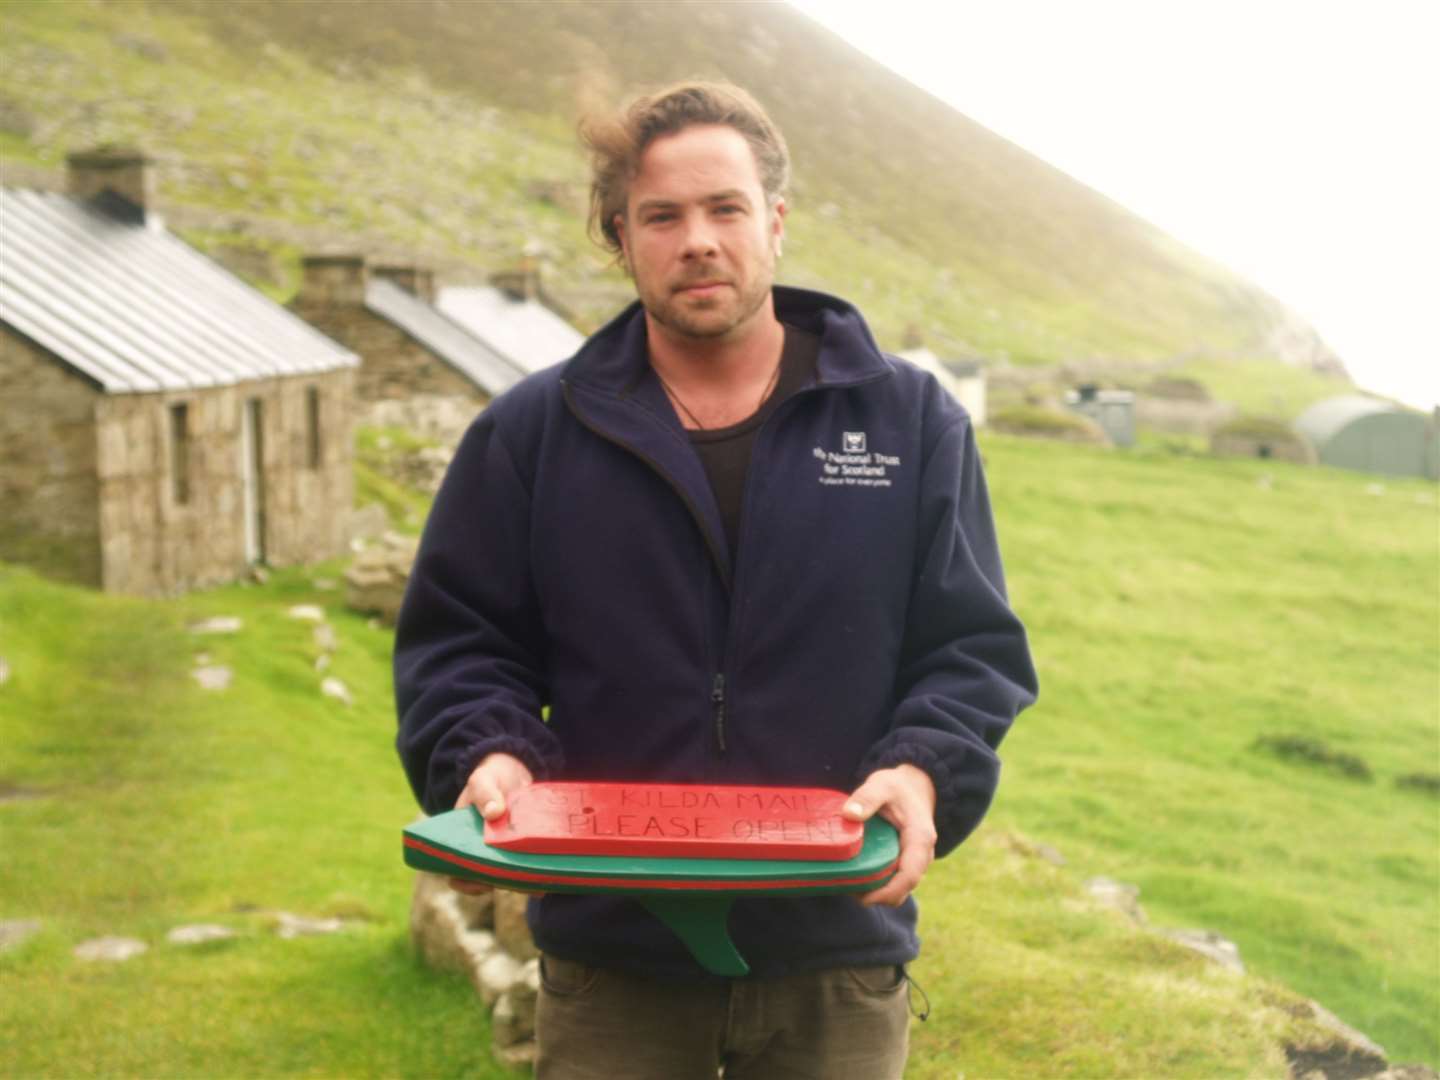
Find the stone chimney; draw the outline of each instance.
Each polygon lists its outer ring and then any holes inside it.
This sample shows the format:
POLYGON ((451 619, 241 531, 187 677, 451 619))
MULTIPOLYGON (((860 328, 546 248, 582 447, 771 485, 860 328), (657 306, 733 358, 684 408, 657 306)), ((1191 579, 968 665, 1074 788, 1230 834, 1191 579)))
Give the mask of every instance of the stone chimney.
POLYGON ((538 300, 541 295, 540 270, 538 260, 525 256, 515 268, 497 272, 491 276, 491 284, 512 299, 519 301, 528 300, 538 300))
POLYGON ((153 173, 150 160, 141 152, 132 148, 101 147, 92 150, 72 152, 67 157, 67 193, 79 199, 94 200, 108 192, 124 200, 137 222, 144 221, 153 201, 153 173))
POLYGON ((387 264, 373 267, 371 272, 374 276, 388 280, 427 303, 434 304, 436 296, 434 273, 430 268, 409 264, 387 264))
POLYGON ((294 304, 301 308, 320 308, 338 306, 360 306, 364 304, 369 272, 364 255, 313 255, 302 258, 302 282, 294 304))

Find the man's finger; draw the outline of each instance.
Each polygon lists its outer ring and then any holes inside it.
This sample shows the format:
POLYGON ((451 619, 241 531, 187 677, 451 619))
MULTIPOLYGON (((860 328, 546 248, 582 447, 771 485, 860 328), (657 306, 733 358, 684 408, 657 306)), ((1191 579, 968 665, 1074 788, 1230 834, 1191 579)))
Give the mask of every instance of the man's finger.
POLYGON ((868 780, 849 797, 842 809, 842 816, 850 820, 862 822, 867 820, 886 804, 891 794, 882 780, 874 778, 868 780))
POLYGON ((493 891, 493 887, 487 883, 453 877, 448 879, 450 887, 455 891, 469 895, 480 895, 493 891))
POLYGON ((908 843, 903 835, 897 874, 881 888, 861 896, 861 903, 865 906, 883 905, 896 906, 903 902, 918 885, 933 860, 933 841, 927 844, 923 836, 912 834, 908 843))

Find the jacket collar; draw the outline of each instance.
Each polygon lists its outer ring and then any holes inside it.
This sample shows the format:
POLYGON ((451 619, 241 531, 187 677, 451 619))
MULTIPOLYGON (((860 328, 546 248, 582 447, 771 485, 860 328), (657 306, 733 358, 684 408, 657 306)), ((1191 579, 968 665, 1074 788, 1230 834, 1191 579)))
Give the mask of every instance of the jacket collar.
MULTIPOLYGON (((732 572, 720 511, 704 469, 649 363, 644 313, 637 301, 589 339, 561 371, 561 389, 568 407, 581 423, 601 437, 634 453, 666 479, 684 502, 699 527, 722 579, 729 588, 732 572)), ((882 378, 892 373, 891 362, 881 354, 859 312, 848 303, 820 293, 785 287, 774 288, 777 318, 817 334, 822 339, 817 364, 818 386, 839 388, 882 378)))
MULTIPOLYGON (((892 363, 881 353, 860 312, 846 301, 823 293, 786 286, 775 286, 773 290, 777 319, 816 334, 822 339, 817 365, 820 386, 845 386, 889 375, 892 363)), ((597 333, 593 334, 565 367, 561 376, 565 381, 626 396, 636 392, 644 395, 645 384, 657 382, 649 374, 645 316, 639 301, 634 301, 597 333)))

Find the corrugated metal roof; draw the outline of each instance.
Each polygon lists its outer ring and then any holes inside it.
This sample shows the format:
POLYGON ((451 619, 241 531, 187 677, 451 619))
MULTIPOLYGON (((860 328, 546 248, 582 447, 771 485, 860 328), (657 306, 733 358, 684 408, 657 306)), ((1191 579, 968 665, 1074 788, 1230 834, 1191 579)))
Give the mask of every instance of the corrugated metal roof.
POLYGON ((1315 446, 1319 448, 1335 434, 1356 420, 1378 414, 1401 413, 1405 411, 1388 402, 1360 395, 1345 395, 1324 400, 1312 406, 1299 416, 1293 426, 1315 446))
POLYGON ((437 304, 441 310, 523 371, 531 373, 567 359, 576 353, 586 339, 557 314, 535 299, 519 300, 494 287, 447 287, 440 290, 437 304))
POLYGON ((433 306, 390 281, 373 277, 366 286, 366 308, 400 327, 458 370, 492 397, 514 385, 525 375, 525 370, 512 364, 501 354, 433 306))
POLYGON ((357 365, 360 359, 168 232, 152 218, 148 224, 124 220, 92 204, 54 193, 0 189, 0 320, 47 349, 110 394, 203 388, 277 376, 317 373, 357 365))

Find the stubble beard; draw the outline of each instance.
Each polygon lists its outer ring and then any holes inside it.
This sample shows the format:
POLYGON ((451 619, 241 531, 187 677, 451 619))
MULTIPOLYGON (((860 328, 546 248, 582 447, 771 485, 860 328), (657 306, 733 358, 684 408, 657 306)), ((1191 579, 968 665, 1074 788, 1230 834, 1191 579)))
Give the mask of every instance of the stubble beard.
MULTIPOLYGON (((729 278, 706 266, 688 275, 688 280, 699 281, 723 278, 726 290, 733 290, 733 295, 723 294, 713 300, 702 301, 694 306, 670 285, 662 285, 658 296, 648 290, 640 290, 640 298, 647 313, 654 321, 677 336, 697 340, 712 341, 726 337, 751 320, 769 297, 773 283, 773 261, 757 268, 757 273, 748 287, 741 289, 729 278)), ((632 278, 640 285, 632 270, 632 278)))

